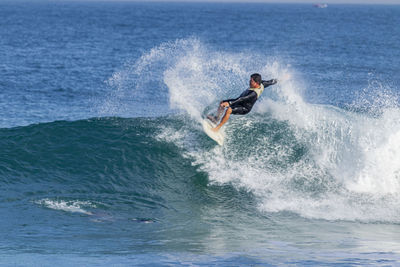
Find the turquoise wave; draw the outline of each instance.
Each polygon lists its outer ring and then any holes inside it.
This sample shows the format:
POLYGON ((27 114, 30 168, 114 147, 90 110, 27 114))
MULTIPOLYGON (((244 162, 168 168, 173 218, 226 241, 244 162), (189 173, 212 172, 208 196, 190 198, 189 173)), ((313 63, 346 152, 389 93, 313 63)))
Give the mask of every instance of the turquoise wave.
POLYGON ((182 157, 179 148, 172 144, 155 139, 154 135, 158 130, 160 120, 150 119, 98 118, 94 119, 75 121, 60 121, 0 130, 0 148, 2 152, 0 159, 0 183, 4 185, 30 185, 34 183, 45 183, 51 187, 60 189, 60 185, 83 192, 109 193, 115 191, 121 192, 134 190, 139 183, 142 188, 153 188, 162 183, 165 176, 169 176, 181 172, 190 175, 195 170, 186 159, 182 157))
MULTIPOLYGON (((192 159, 185 156, 185 150, 173 143, 159 138, 163 128, 170 126, 179 129, 185 124, 183 120, 172 117, 163 118, 97 118, 75 121, 58 121, 0 130, 0 150, 3 152, 0 157, 0 181, 3 202, 32 201, 45 206, 63 210, 69 207, 72 211, 77 210, 73 205, 88 201, 104 211, 117 211, 121 209, 136 209, 145 211, 142 215, 138 215, 139 221, 149 216, 149 210, 174 210, 191 209, 182 200, 182 196, 198 204, 206 198, 219 199, 229 199, 236 194, 232 187, 208 187, 208 174, 194 165, 192 159)), ((202 140, 209 146, 214 145, 204 135, 202 140)), ((153 215, 149 220, 155 220, 162 215, 153 215)), ((91 205, 87 205, 89 210, 91 205)))

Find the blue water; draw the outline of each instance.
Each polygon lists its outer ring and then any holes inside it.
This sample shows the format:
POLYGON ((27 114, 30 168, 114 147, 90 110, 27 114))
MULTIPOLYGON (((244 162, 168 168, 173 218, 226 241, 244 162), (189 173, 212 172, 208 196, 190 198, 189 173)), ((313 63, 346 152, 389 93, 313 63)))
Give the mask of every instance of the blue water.
POLYGON ((23 266, 94 266, 215 265, 219 266, 332 265, 355 266, 398 265, 400 261, 400 113, 399 96, 400 6, 376 5, 334 5, 321 9, 305 4, 72 2, 62 1, 0 1, 0 8, 0 226, 0 265, 23 266), (204 112, 213 111, 219 100, 237 96, 246 88, 250 74, 260 72, 264 79, 277 78, 279 83, 266 89, 250 114, 243 116, 232 116, 224 130, 226 137, 224 146, 219 147, 202 132, 200 122, 204 112))

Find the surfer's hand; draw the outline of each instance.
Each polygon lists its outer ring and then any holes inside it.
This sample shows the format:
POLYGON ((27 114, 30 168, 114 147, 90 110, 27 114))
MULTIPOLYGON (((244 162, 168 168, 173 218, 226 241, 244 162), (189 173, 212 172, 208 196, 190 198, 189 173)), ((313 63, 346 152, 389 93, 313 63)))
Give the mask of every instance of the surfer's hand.
POLYGON ((224 108, 225 108, 229 107, 229 103, 227 102, 221 102, 220 106, 224 108))

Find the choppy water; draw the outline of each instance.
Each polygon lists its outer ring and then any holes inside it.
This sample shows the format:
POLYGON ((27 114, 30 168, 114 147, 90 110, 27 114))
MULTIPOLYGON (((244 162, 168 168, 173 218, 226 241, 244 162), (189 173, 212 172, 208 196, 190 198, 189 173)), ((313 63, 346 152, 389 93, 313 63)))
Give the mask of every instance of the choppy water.
POLYGON ((307 5, 250 4, 219 4, 75 2, 4 2, 0 4, 0 89, 0 200, 1 204, 0 263, 6 265, 236 265, 397 265, 399 261, 400 213, 400 175, 399 42, 400 6, 331 5, 323 10, 307 5), (225 128, 226 142, 223 147, 216 146, 201 130, 200 119, 205 110, 212 110, 218 100, 238 95, 247 87, 249 74, 260 72, 265 79, 278 78, 280 82, 266 90, 249 115, 233 116, 225 128))

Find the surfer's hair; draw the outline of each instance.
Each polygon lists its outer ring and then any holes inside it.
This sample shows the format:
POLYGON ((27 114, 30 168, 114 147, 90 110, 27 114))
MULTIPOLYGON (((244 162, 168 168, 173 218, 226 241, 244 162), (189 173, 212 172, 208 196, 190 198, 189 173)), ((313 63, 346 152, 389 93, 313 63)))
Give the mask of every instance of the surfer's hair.
POLYGON ((251 79, 253 79, 256 83, 260 85, 262 80, 261 75, 257 73, 255 73, 251 75, 251 79))

